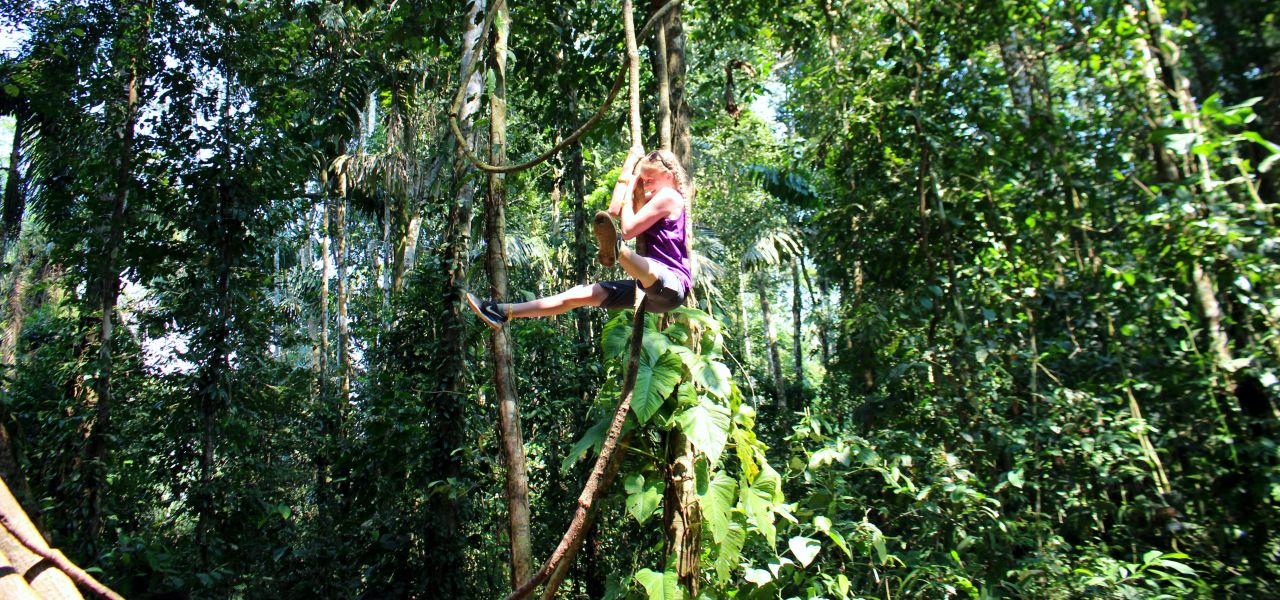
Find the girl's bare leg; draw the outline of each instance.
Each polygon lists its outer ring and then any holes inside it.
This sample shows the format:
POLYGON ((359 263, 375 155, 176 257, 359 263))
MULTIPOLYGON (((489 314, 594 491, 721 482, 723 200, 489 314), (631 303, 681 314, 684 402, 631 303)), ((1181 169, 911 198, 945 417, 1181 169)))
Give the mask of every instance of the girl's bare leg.
POLYGON ((527 302, 504 305, 501 307, 509 310, 510 318, 522 318, 552 316, 560 314, 572 309, 586 306, 599 307, 607 297, 607 291, 601 286, 597 284, 577 286, 559 294, 527 302))
POLYGON ((654 285, 658 278, 655 268, 651 261, 639 255, 624 246, 618 256, 619 263, 628 274, 639 281, 643 287, 649 288, 654 285))

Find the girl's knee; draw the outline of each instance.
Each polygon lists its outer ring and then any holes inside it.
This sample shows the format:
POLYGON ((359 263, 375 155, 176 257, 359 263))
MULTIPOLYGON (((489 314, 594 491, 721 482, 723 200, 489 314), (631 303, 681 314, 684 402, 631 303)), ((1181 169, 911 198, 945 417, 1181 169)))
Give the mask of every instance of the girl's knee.
POLYGON ((590 295, 592 306, 600 307, 608 297, 608 291, 598 283, 589 285, 590 295))

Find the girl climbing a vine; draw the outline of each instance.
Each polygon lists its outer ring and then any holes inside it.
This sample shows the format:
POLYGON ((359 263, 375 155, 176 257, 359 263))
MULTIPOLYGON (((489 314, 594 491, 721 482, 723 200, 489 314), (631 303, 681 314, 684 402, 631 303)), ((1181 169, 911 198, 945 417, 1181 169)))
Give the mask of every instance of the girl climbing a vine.
POLYGON ((590 306, 613 310, 625 309, 634 306, 637 288, 645 294, 646 307, 649 312, 661 313, 671 311, 683 304, 692 286, 690 256, 687 244, 687 205, 693 194, 688 175, 674 154, 663 149, 645 154, 633 149, 624 162, 608 212, 600 211, 594 216, 593 229, 599 245, 598 261, 607 268, 619 264, 634 280, 613 280, 578 286, 556 295, 520 303, 501 303, 467 294, 468 303, 479 318, 496 330, 512 319, 558 315, 574 308, 590 306), (636 251, 629 250, 621 241, 639 238, 636 251), (621 229, 613 223, 615 216, 621 229))

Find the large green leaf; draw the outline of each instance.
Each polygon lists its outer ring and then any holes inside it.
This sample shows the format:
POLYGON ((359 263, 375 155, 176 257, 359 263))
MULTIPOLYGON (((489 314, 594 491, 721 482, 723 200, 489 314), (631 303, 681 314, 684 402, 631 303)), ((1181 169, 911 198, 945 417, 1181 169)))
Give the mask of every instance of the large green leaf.
POLYGON ((643 569, 635 574, 635 578, 645 589, 648 600, 678 600, 684 597, 683 592, 679 586, 677 574, 670 570, 660 573, 647 569, 643 569))
POLYGON ((758 586, 763 587, 772 581, 773 577, 769 570, 759 569, 749 567, 745 569, 744 578, 747 582, 752 583, 758 586))
POLYGON ((766 462, 757 477, 748 486, 743 486, 741 491, 742 503, 748 519, 766 538, 771 547, 776 545, 776 535, 774 507, 781 502, 780 477, 766 462))
POLYGON ((682 372, 680 359, 671 353, 665 353, 655 360, 646 355, 640 362, 633 394, 632 406, 639 421, 644 424, 660 409, 664 401, 671 393, 681 378, 682 372))
POLYGON ((696 383, 719 398, 726 398, 731 392, 730 382, 732 377, 729 368, 720 361, 705 359, 698 362, 698 368, 692 372, 696 383))
POLYGON ((714 566, 718 583, 723 584, 728 581, 740 561, 742 549, 745 543, 746 535, 746 526, 738 520, 730 523, 723 538, 717 541, 714 566))
POLYGON ((642 341, 643 351, 646 358, 660 357, 668 351, 673 345, 670 339, 666 336, 659 332, 651 330, 646 330, 642 341))
POLYGON ((790 539, 788 543, 788 547, 803 567, 807 567, 814 559, 821 549, 821 544, 816 540, 802 536, 795 536, 790 539))
POLYGON ((729 437, 731 418, 727 408, 715 404, 704 398, 702 402, 683 411, 676 418, 677 423, 696 448, 705 454, 713 466, 717 464, 729 437))
POLYGON ((721 326, 720 322, 706 312, 694 308, 686 307, 680 307, 670 313, 677 318, 683 318, 698 324, 704 328, 711 330, 720 330, 721 326))
POLYGON ((737 503, 737 482, 731 477, 722 471, 717 473, 710 483, 706 494, 700 497, 699 502, 703 516, 709 527, 714 541, 718 544, 723 542, 730 526, 732 512, 737 503))
POLYGON ((736 427, 732 429, 731 436, 734 440, 735 448, 741 467, 748 481, 753 481, 759 472, 759 468, 756 458, 756 438, 753 432, 743 427, 736 427))
POLYGON ((626 506, 628 511, 641 524, 645 523, 657 510, 661 503, 665 483, 658 481, 646 482, 644 476, 637 474, 627 479, 624 486, 627 493, 626 506))
POLYGON ((626 352, 630 336, 631 326, 631 319, 625 317, 631 312, 625 311, 610 319, 605 325, 602 334, 604 355, 607 360, 621 356, 626 352))

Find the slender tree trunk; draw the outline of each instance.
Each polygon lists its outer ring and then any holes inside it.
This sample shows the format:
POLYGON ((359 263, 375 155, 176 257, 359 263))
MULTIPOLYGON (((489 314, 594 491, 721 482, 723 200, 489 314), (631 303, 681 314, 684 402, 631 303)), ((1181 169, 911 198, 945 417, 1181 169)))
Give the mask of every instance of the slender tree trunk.
POLYGON ((202 561, 207 565, 208 533, 218 526, 212 490, 213 486, 215 447, 215 433, 217 416, 222 408, 233 404, 233 391, 228 380, 231 372, 230 362, 231 282, 232 238, 242 225, 236 215, 236 199, 232 190, 220 183, 217 190, 218 198, 216 227, 215 232, 217 269, 215 279, 215 300, 210 322, 209 353, 198 379, 198 390, 196 395, 199 399, 202 422, 201 454, 199 463, 200 483, 195 504, 198 521, 197 536, 201 546, 202 561))
POLYGON ((830 361, 830 336, 829 331, 833 322, 834 315, 832 315, 830 292, 826 279, 820 277, 818 283, 821 296, 813 301, 814 311, 819 313, 819 323, 818 332, 820 339, 823 367, 829 369, 830 361))
POLYGON ((749 364, 752 360, 753 354, 750 333, 750 327, 749 316, 746 304, 749 296, 747 289, 747 275, 744 271, 740 271, 738 279, 738 291, 740 311, 741 338, 744 357, 744 362, 749 364))
MULTIPOLYGON (((664 524, 667 554, 675 556, 678 580, 690 597, 697 596, 700 580, 701 513, 698 506, 693 474, 695 456, 693 447, 682 431, 672 430, 666 435, 667 463, 665 470, 664 524)), ((654 67, 658 90, 658 121, 656 125, 660 146, 673 152, 692 177, 693 171, 691 136, 691 110, 687 101, 685 39, 680 6, 658 27, 654 42, 654 67)), ((686 223, 692 224, 692 198, 686 198, 686 223)), ((692 261, 692 231, 687 233, 687 250, 692 261)), ((657 10, 665 4, 665 0, 651 0, 651 10, 657 10)), ((624 18, 632 18, 628 5, 624 4, 624 18)), ((690 289, 690 303, 694 299, 690 289)))
MULTIPOLYGON (((494 366, 494 384, 498 402, 501 437, 506 469, 506 496, 508 507, 508 530, 510 543, 511 581, 513 590, 529 578, 532 564, 527 468, 515 384, 514 362, 508 329, 503 328, 491 332, 491 350, 494 366)), ((500 3, 490 44, 490 61, 493 77, 490 98, 490 163, 504 165, 506 152, 506 85, 505 74, 509 12, 504 0, 494 0, 500 3)), ((492 297, 502 300, 508 299, 508 286, 505 223, 505 191, 503 174, 490 173, 488 177, 486 204, 487 269, 490 277, 492 297)))
MULTIPOLYGON (((1167 125, 1170 112, 1165 102, 1160 79, 1156 72, 1156 60, 1148 43, 1144 38, 1138 37, 1135 41, 1141 68, 1144 74, 1146 100, 1149 124, 1153 128, 1167 125)), ((1156 139, 1149 146, 1153 159, 1156 164, 1158 176, 1163 180, 1169 182, 1177 181, 1179 177, 1177 161, 1172 152, 1156 139)), ((1127 15, 1137 26, 1141 26, 1140 19, 1135 8, 1127 3, 1124 8, 1127 15)))
MULTIPOLYGON (((1193 133, 1203 133, 1203 126, 1198 117, 1199 111, 1191 95, 1189 82, 1183 73, 1179 64, 1181 48, 1164 34, 1164 18, 1160 8, 1155 0, 1137 0, 1141 3, 1140 8, 1145 12, 1147 24, 1147 32, 1151 40, 1150 47, 1159 62, 1164 91, 1168 95, 1170 107, 1182 113, 1181 121, 1184 128, 1193 133)), ((1208 175, 1209 168, 1207 156, 1195 153, 1194 158, 1188 157, 1185 163, 1188 174, 1197 173, 1208 175)))
MULTIPOLYGON (((332 256, 330 246, 330 215, 332 208, 331 191, 328 184, 327 176, 322 176, 322 188, 324 192, 320 230, 321 243, 320 248, 322 267, 322 278, 319 297, 320 311, 316 368, 318 385, 318 396, 316 403, 321 419, 321 430, 327 429, 328 419, 325 415, 330 401, 329 362, 329 282, 332 276, 332 256)), ((316 455, 317 479, 317 503, 323 505, 328 501, 329 457, 327 451, 322 447, 316 455)))
MULTIPOLYGON (((671 109, 670 67, 668 63, 668 55, 667 30, 670 25, 670 17, 665 17, 662 25, 657 27, 651 43, 652 66, 657 86, 658 106, 655 128, 657 129, 660 147, 665 150, 671 150, 673 142, 672 120, 671 109)), ((651 12, 656 11, 666 4, 667 0, 650 0, 651 12)))
POLYGON ((1029 126, 1034 109, 1029 71, 1025 57, 1025 49, 1018 31, 1016 27, 1010 26, 1008 35, 1000 39, 1001 57, 1008 81, 1009 89, 1015 105, 1021 112, 1020 117, 1024 126, 1029 126))
POLYGON ((918 167, 917 178, 918 214, 920 225, 920 252, 924 262, 928 278, 932 278, 932 263, 930 243, 930 221, 927 203, 927 181, 930 170, 931 152, 922 120, 919 115, 922 109, 921 105, 923 68, 916 65, 917 74, 914 85, 910 94, 910 102, 914 112, 913 125, 915 136, 916 146, 920 153, 920 161, 918 167))
MULTIPOLYGON (((1190 93, 1190 87, 1178 64, 1180 48, 1164 35, 1164 19, 1159 7, 1153 0, 1135 0, 1137 7, 1125 5, 1131 18, 1140 19, 1135 11, 1143 11, 1148 35, 1151 41, 1149 46, 1140 40, 1139 45, 1146 59, 1145 71, 1147 78, 1148 101, 1156 119, 1177 110, 1183 114, 1181 125, 1190 132, 1201 134, 1203 127, 1197 116, 1198 110, 1190 93), (1155 74, 1152 56, 1160 69, 1160 77, 1155 74)), ((1229 342, 1230 338, 1221 319, 1222 311, 1214 287, 1214 273, 1205 270, 1201 260, 1192 260, 1191 281, 1194 294, 1202 313, 1214 358, 1215 368, 1228 373, 1232 372, 1232 354, 1229 342)), ((1195 162, 1183 161, 1183 174, 1189 177, 1201 173, 1209 175, 1206 156, 1196 155, 1195 162)), ((1227 391, 1234 392, 1237 381, 1234 376, 1227 376, 1227 391)), ((1173 182, 1169 171, 1161 171, 1164 181, 1173 182)), ((1156 151, 1157 161, 1163 151, 1156 151)))
MULTIPOLYGON (((131 16, 134 11, 141 10, 141 26, 134 39, 129 41, 119 40, 129 50, 120 58, 124 63, 119 67, 125 97, 120 105, 119 146, 117 154, 110 208, 98 276, 99 290, 96 297, 99 303, 100 317, 98 358, 94 386, 97 399, 96 413, 88 441, 87 471, 84 486, 88 493, 87 537, 95 543, 102 529, 102 497, 106 483, 106 462, 111 416, 114 405, 111 390, 113 363, 112 349, 115 312, 120 284, 118 261, 123 238, 125 217, 132 185, 132 167, 135 133, 139 103, 140 68, 139 57, 143 55, 142 49, 130 47, 144 45, 149 34, 152 7, 148 4, 141 7, 130 5, 118 7, 119 13, 131 16)), ((121 32, 122 39, 130 33, 126 29, 121 32)))
POLYGON ((793 294, 792 312, 793 322, 793 329, 794 371, 798 389, 803 390, 805 380, 803 366, 804 350, 805 346, 803 338, 802 319, 802 306, 803 302, 801 285, 800 270, 797 258, 793 255, 790 260, 791 266, 793 294))
MULTIPOLYGON (((416 186, 416 196, 410 198, 407 208, 408 216, 404 234, 397 237, 394 244, 392 262, 391 289, 393 294, 403 291, 405 275, 416 265, 418 240, 423 220, 423 209, 430 191, 436 184, 439 173, 448 160, 447 155, 442 154, 433 163, 425 179, 416 186)), ((471 131, 469 122, 461 122, 465 131, 471 131)), ((463 106, 463 111, 472 105, 463 106)))
POLYGON ((687 100, 686 69, 686 38, 683 27, 682 14, 684 7, 680 5, 667 18, 665 37, 667 49, 667 62, 670 91, 670 116, 672 132, 671 149, 692 177, 696 166, 693 161, 691 135, 692 110, 687 100))
POLYGON ((778 345, 772 322, 771 307, 765 277, 759 273, 755 278, 761 309, 761 314, 764 324, 770 370, 774 381, 775 391, 781 412, 785 414, 789 410, 786 396, 778 345))
POLYGON ((21 150, 24 142, 25 116, 20 110, 15 116, 14 133, 9 164, 8 174, 3 195, 3 201, 2 228, 0 228, 0 258, 7 256, 9 244, 18 238, 25 205, 25 201, 22 192, 20 164, 22 160, 21 150))
POLYGON ((349 345, 347 273, 346 272, 347 256, 346 217, 347 201, 344 181, 342 198, 338 201, 335 207, 334 240, 336 244, 335 266, 337 271, 336 290, 338 342, 338 382, 338 394, 334 401, 334 418, 337 422, 337 427, 331 434, 340 435, 343 414, 349 401, 351 368, 349 345))
MULTIPOLYGON (((572 198, 574 231, 573 250, 574 280, 577 285, 588 285, 590 245, 585 204, 586 186, 582 149, 581 144, 575 143, 566 148, 567 156, 565 172, 572 198)), ((593 354, 593 337, 590 309, 579 309, 574 311, 577 340, 577 356, 580 365, 588 364, 593 354)), ((561 91, 566 101, 565 120, 563 124, 565 135, 576 125, 578 116, 578 88, 574 77, 561 77, 561 91)), ((561 28, 560 53, 562 62, 574 51, 575 30, 565 19, 566 15, 561 11, 558 24, 561 28)), ((594 376, 590 371, 582 370, 579 384, 581 400, 588 401, 590 392, 595 387, 594 376)))
MULTIPOLYGON (((476 178, 470 174, 469 164, 460 150, 452 154, 450 201, 442 267, 447 276, 445 299, 446 310, 442 318, 443 356, 439 394, 434 394, 428 399, 436 416, 430 435, 434 469, 432 478, 446 481, 460 477, 463 472, 462 459, 455 451, 466 443, 467 413, 465 401, 468 341, 464 302, 470 256, 474 196, 477 190, 476 178)), ((431 589, 441 597, 458 597, 466 594, 465 567, 465 541, 459 533, 466 499, 445 494, 432 494, 429 506, 439 526, 427 532, 427 540, 438 556, 438 568, 432 570, 431 589)), ((483 60, 478 19, 486 10, 486 1, 467 2, 467 7, 460 74, 466 73, 472 61, 483 60)), ((459 125, 465 138, 475 147, 478 136, 473 128, 473 118, 480 106, 483 78, 483 64, 467 83, 466 98, 459 112, 459 125)))

